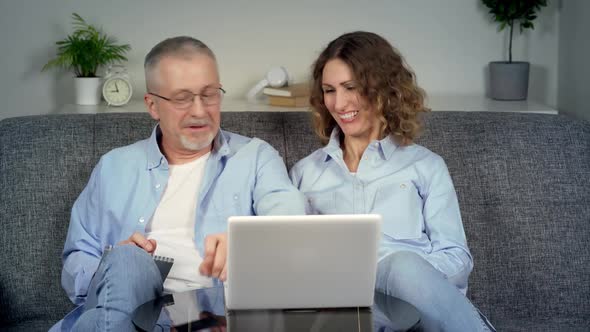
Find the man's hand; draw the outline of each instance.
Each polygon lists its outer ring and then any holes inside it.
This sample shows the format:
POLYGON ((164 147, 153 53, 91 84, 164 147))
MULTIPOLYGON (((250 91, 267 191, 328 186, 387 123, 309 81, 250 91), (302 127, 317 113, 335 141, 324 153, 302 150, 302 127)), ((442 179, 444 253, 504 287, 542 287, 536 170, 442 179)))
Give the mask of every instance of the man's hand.
POLYGON ((151 254, 155 252, 157 244, 155 240, 153 239, 147 239, 143 234, 136 232, 135 231, 128 239, 118 243, 119 245, 132 244, 133 244, 143 249, 147 252, 151 254))
POLYGON ((227 245, 227 233, 218 233, 209 235, 205 239, 205 256, 199 268, 199 272, 203 275, 218 278, 223 281, 225 281, 227 277, 226 265, 227 245))

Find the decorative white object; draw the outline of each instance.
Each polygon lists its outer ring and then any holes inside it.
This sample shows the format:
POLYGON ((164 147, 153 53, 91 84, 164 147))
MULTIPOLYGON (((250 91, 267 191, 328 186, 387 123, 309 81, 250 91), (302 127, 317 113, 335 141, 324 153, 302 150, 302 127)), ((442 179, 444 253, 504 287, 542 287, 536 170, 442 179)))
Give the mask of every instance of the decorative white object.
POLYGON ((264 88, 268 86, 275 87, 281 87, 287 85, 289 81, 289 73, 283 66, 271 68, 267 73, 266 76, 253 87, 249 91, 246 96, 247 100, 251 102, 256 102, 257 97, 264 88))
POLYGON ((132 94, 132 88, 126 68, 120 65, 111 65, 107 70, 102 90, 102 95, 109 106, 121 106, 127 104, 131 98, 132 94))
POLYGON ((101 77, 76 77, 74 81, 75 87, 75 92, 76 104, 81 105, 98 105, 101 100, 101 77))

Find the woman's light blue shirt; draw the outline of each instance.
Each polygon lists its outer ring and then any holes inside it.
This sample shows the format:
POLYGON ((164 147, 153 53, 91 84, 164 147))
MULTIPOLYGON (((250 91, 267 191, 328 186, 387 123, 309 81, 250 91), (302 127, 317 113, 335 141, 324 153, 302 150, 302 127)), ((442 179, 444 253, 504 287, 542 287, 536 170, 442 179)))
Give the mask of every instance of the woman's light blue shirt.
POLYGON ((473 266, 472 257, 467 246, 456 193, 449 172, 443 159, 438 155, 419 145, 400 146, 389 136, 379 141, 372 141, 364 152, 356 173, 352 174, 344 163, 342 150, 340 146, 340 131, 337 127, 332 133, 329 143, 323 148, 317 150, 297 163, 290 171, 292 182, 306 195, 306 213, 311 214, 356 214, 375 213, 383 216, 382 239, 378 253, 379 259, 398 251, 410 251, 418 254, 429 262, 465 294, 468 278, 473 266))

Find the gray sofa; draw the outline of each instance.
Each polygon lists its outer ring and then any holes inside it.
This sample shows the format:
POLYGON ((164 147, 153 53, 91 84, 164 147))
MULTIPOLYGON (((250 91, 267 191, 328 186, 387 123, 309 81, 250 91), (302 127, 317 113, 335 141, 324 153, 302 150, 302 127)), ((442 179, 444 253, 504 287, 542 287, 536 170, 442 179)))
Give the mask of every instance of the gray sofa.
MULTIPOLYGON (((476 266, 470 278, 469 296, 501 331, 590 331, 590 124, 561 116, 533 114, 463 112, 435 112, 427 116, 427 127, 419 142, 445 158, 456 187, 469 244, 476 266)), ((68 225, 71 205, 84 186, 99 157, 111 149, 147 137, 155 124, 146 114, 130 113, 89 115, 54 115, 11 118, 0 121, 0 330, 45 331, 73 307, 60 286, 60 256, 68 225)), ((288 167, 320 146, 309 127, 309 113, 256 113, 222 113, 222 125, 225 129, 266 140, 280 151, 288 167)))

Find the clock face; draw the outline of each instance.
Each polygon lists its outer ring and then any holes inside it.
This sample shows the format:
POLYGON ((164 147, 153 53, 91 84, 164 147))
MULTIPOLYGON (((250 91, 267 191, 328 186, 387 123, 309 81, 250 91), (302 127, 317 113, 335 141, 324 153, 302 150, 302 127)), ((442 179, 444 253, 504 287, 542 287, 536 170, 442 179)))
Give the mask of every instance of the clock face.
POLYGON ((126 104, 130 100, 132 93, 132 88, 128 80, 121 78, 116 77, 107 79, 103 86, 103 96, 109 105, 118 106, 126 104))

